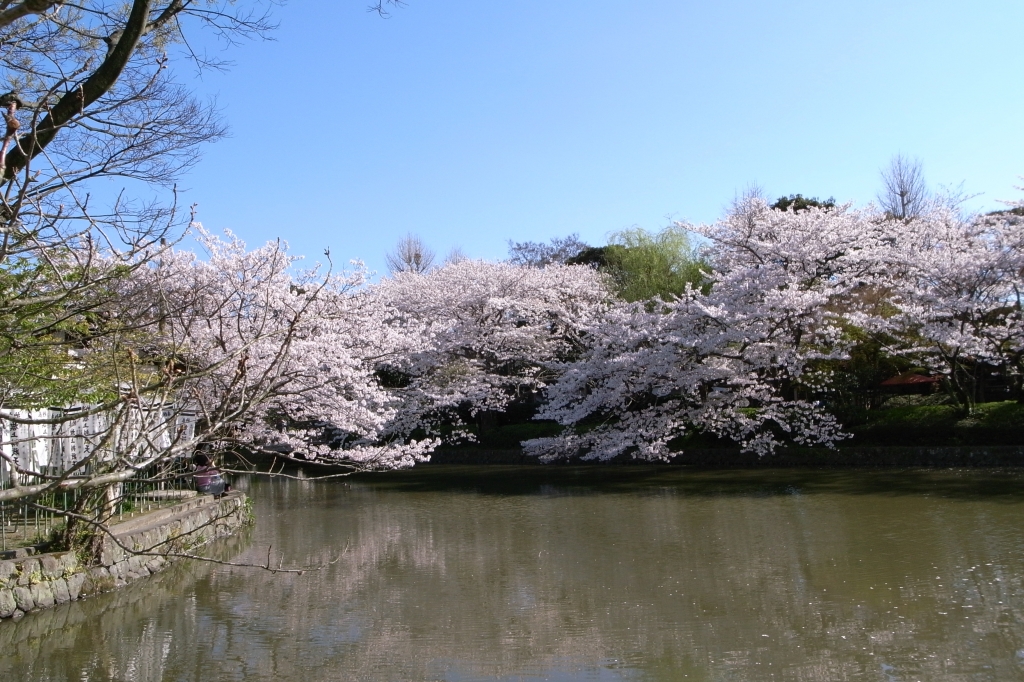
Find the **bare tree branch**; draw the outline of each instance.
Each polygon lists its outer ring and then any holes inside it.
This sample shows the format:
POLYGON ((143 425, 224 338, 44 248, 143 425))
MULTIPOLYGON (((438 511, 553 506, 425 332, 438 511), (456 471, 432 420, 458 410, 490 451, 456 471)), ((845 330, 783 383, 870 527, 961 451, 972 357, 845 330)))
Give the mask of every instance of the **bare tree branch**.
POLYGON ((391 16, 386 7, 388 5, 399 8, 404 7, 407 3, 402 0, 378 0, 378 1, 368 6, 367 11, 376 13, 383 18, 388 18, 391 16))
POLYGON ((427 247, 420 237, 410 234, 400 239, 394 250, 385 255, 386 262, 392 275, 404 272, 418 274, 428 273, 434 263, 435 253, 427 247))
POLYGON ((925 182, 921 162, 917 159, 913 159, 897 153, 890 161, 889 165, 881 171, 883 187, 877 198, 880 206, 889 216, 901 220, 908 220, 919 216, 924 210, 927 204, 929 195, 925 182))
POLYGON ((34 14, 43 14, 60 1, 58 0, 22 0, 24 1, 15 6, 0 12, 0 28, 7 26, 24 17, 34 14))

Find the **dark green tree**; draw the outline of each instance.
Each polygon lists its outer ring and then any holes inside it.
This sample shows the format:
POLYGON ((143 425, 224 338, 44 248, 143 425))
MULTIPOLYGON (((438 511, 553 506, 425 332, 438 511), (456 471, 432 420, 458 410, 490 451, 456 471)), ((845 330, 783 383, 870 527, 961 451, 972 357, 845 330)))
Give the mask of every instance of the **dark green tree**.
POLYGON ((789 210, 796 212, 814 207, 828 210, 836 206, 835 198, 830 197, 826 200, 820 200, 815 197, 805 197, 800 194, 792 194, 790 195, 781 197, 771 204, 770 208, 784 211, 789 210))

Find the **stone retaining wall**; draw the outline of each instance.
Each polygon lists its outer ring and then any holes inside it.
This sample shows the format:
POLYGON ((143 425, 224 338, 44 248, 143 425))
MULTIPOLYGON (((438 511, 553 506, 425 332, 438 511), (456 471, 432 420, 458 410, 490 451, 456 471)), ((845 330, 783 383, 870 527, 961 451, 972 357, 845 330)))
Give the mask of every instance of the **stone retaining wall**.
POLYGON ((217 499, 208 495, 196 497, 177 505, 149 513, 110 528, 110 536, 105 537, 98 564, 85 565, 74 552, 59 552, 0 561, 0 618, 19 617, 23 614, 117 588, 161 570, 173 559, 159 554, 190 552, 216 538, 231 535, 249 520, 246 495, 236 491, 217 499))
MULTIPOLYGON (((781 448, 773 455, 761 457, 753 453, 744 453, 738 448, 689 448, 668 462, 669 465, 719 469, 742 468, 813 467, 817 468, 876 467, 1024 467, 1024 445, 984 446, 846 446, 841 444, 834 450, 823 448, 781 448)), ((495 450, 468 447, 436 450, 427 464, 467 464, 542 465, 538 458, 526 455, 520 450, 495 450)), ((625 454, 609 462, 582 461, 578 459, 560 460, 554 465, 590 465, 599 466, 611 464, 643 465, 652 463, 636 460, 625 454)))

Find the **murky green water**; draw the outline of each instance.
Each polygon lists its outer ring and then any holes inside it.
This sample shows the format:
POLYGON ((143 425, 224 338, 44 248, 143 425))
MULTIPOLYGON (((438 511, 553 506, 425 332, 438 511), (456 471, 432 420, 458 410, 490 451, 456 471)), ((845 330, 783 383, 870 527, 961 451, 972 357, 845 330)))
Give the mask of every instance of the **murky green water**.
POLYGON ((698 473, 669 468, 525 468, 443 467, 329 483, 249 481, 259 521, 253 532, 218 546, 219 556, 263 562, 269 550, 275 562, 335 564, 300 576, 207 565, 181 565, 123 591, 0 624, 0 680, 132 680, 446 680, 1024 680, 1024 474, 1001 472, 825 472, 787 471, 698 473))

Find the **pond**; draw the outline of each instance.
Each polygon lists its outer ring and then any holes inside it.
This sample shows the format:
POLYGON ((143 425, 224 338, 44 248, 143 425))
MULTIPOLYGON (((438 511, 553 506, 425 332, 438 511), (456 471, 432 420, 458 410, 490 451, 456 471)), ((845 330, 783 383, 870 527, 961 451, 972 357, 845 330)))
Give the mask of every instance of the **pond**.
POLYGON ((0 680, 275 680, 462 681, 477 680, 1024 680, 1024 473, 1017 471, 837 471, 779 470, 696 472, 677 467, 433 467, 323 482, 260 479, 238 482, 254 497, 257 527, 213 548, 218 558, 325 566, 299 575, 185 562, 130 588, 0 624, 0 680))

